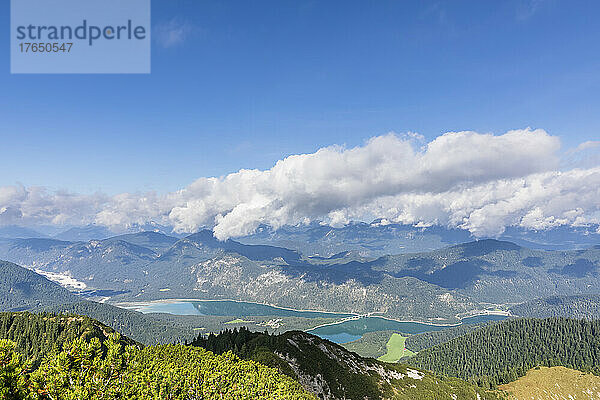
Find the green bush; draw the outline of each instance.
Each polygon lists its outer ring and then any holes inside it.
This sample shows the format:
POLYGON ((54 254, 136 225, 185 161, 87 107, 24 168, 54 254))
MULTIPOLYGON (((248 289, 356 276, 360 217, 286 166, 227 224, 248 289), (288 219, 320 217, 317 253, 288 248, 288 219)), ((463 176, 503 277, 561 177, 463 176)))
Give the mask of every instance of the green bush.
POLYGON ((153 346, 142 349, 132 345, 123 345, 119 334, 111 334, 103 344, 97 337, 89 341, 79 338, 65 344, 62 351, 49 353, 36 370, 30 372, 16 351, 14 343, 6 340, 0 341, 0 398, 10 400, 50 400, 55 399, 68 400, 141 399, 145 400, 246 399, 287 399, 294 400, 315 399, 312 395, 306 393, 298 383, 274 370, 252 361, 242 360, 230 352, 218 356, 204 349, 180 345, 153 346))

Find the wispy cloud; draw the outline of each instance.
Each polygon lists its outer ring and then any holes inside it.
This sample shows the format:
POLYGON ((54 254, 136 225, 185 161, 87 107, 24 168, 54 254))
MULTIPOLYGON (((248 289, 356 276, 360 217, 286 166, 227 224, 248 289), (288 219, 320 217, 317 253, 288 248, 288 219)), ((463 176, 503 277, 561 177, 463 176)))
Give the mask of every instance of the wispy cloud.
POLYGON ((158 24, 154 30, 153 36, 159 45, 166 48, 177 46, 183 44, 193 31, 193 27, 190 23, 179 18, 175 18, 158 24))
POLYGON ((580 144, 574 148, 566 151, 562 164, 562 169, 583 168, 589 168, 600 164, 600 141, 587 141, 580 144))
POLYGON ((517 4, 516 15, 516 19, 519 21, 524 21, 528 20, 534 16, 547 2, 547 0, 522 0, 517 4))
POLYGON ((599 148, 600 146, 600 141, 587 141, 578 145, 573 151, 573 153, 575 153, 585 151, 591 149, 599 148))

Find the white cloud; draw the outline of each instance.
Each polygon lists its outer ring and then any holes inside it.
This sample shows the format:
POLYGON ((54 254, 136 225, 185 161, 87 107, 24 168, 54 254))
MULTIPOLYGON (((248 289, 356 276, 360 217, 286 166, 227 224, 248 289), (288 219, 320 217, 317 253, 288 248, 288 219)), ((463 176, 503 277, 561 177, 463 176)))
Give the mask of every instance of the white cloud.
POLYGON ((291 156, 279 161, 269 170, 243 170, 218 178, 200 178, 182 190, 164 195, 127 193, 112 197, 101 195, 83 196, 65 193, 51 193, 39 188, 9 187, 0 188, 0 223, 83 223, 94 222, 116 229, 149 221, 172 225, 179 231, 191 232, 205 226, 214 227, 215 235, 221 239, 249 234, 261 223, 276 227, 321 219, 338 226, 357 219, 384 218, 388 221, 419 224, 438 224, 463 227, 480 236, 500 234, 506 226, 517 225, 529 228, 542 229, 563 224, 581 224, 594 222, 600 208, 600 170, 596 167, 559 172, 560 140, 541 130, 514 130, 497 136, 472 132, 446 133, 420 148, 416 143, 423 138, 414 134, 400 136, 392 134, 371 138, 362 146, 349 149, 337 146, 323 148, 314 153, 291 156))
POLYGON ((600 208, 600 167, 583 170, 579 169, 563 172, 554 171, 532 174, 522 178, 502 179, 466 188, 460 187, 442 193, 412 193, 380 198, 373 202, 358 209, 346 209, 346 218, 351 219, 364 214, 374 215, 392 222, 429 225, 434 224, 465 228, 477 236, 495 236, 501 234, 507 226, 519 226, 529 229, 541 230, 562 225, 582 225, 600 222, 598 215, 600 208))
POLYGON ((0 224, 23 224, 28 225, 42 223, 61 224, 79 224, 92 222, 95 217, 95 213, 111 201, 109 197, 100 193, 92 195, 79 195, 63 191, 50 192, 43 187, 31 187, 27 188, 21 185, 0 187, 0 224))

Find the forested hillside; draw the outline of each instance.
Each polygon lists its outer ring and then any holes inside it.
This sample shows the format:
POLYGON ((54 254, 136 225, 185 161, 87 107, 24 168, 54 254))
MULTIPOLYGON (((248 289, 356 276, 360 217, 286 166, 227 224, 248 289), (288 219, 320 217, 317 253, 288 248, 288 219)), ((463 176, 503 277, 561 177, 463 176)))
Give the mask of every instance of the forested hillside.
MULTIPOLYGON (((93 338, 97 338, 102 342, 107 339, 109 335, 115 332, 113 329, 90 318, 78 315, 57 315, 49 313, 36 314, 27 312, 11 313, 2 312, 0 316, 0 339, 7 339, 13 341, 16 346, 16 350, 28 360, 37 364, 44 355, 56 349, 61 349, 63 344, 79 338, 89 341, 93 338)), ((134 341, 122 336, 122 344, 133 345, 134 341)))
POLYGON ((465 324, 448 328, 443 330, 427 332, 408 336, 405 343, 406 348, 414 352, 418 352, 423 350, 449 341, 456 338, 477 330, 489 324, 499 323, 497 322, 486 322, 488 323, 474 324, 465 324))
POLYGON ((143 347, 92 319, 76 315, 64 316, 24 313, 2 313, 0 317, 0 397, 13 400, 91 399, 208 399, 269 399, 280 400, 327 399, 377 399, 416 400, 425 399, 456 400, 497 399, 496 394, 484 391, 466 382, 453 378, 443 378, 400 364, 385 364, 372 359, 364 359, 332 343, 302 332, 291 332, 281 335, 253 333, 245 329, 228 331, 216 336, 199 337, 194 346, 170 345, 143 347), (218 355, 198 345, 216 351, 218 355))
POLYGON ((292 331, 279 335, 270 335, 241 329, 226 331, 218 335, 198 338, 192 345, 204 347, 216 353, 231 351, 246 359, 251 359, 276 368, 297 380, 308 390, 325 399, 385 399, 408 400, 431 399, 448 400, 455 399, 497 399, 495 394, 486 392, 466 382, 452 378, 445 378, 411 368, 403 364, 388 364, 372 359, 365 359, 335 344, 303 332, 292 331))
POLYGON ((1 315, 2 330, 0 337, 0 398, 15 400, 36 399, 40 400, 69 399, 91 400, 102 399, 151 399, 155 400, 174 399, 222 399, 227 398, 254 399, 307 400, 315 398, 304 391, 298 383, 274 369, 249 360, 241 360, 231 353, 216 355, 204 349, 180 345, 166 345, 142 348, 97 322, 81 316, 59 317, 46 314, 34 315, 27 313, 12 314, 5 313, 1 315))
POLYGON ((443 374, 469 380, 483 387, 493 387, 499 384, 511 382, 522 376, 530 369, 536 366, 561 366, 600 374, 600 321, 590 321, 558 318, 546 319, 515 319, 488 326, 447 342, 422 351, 408 361, 411 365, 443 374))
POLYGON ((385 257, 373 268, 398 277, 412 277, 462 294, 474 301, 500 304, 529 301, 536 298, 560 295, 591 294, 600 286, 600 249, 595 247, 576 251, 541 251, 522 247, 510 242, 487 239, 466 243, 425 253, 402 254, 385 257))
POLYGON ((34 308, 42 306, 48 306, 75 301, 78 298, 72 294, 67 290, 52 282, 44 277, 10 262, 0 261, 0 311, 20 311, 34 308))
POLYGON ((511 312, 515 315, 523 317, 543 318, 550 317, 564 317, 580 319, 600 319, 600 295, 577 295, 573 296, 556 296, 540 299, 530 301, 511 307, 511 312))
POLYGON ((99 321, 114 328, 119 332, 141 343, 148 345, 181 342, 193 339, 197 334, 192 324, 186 324, 181 316, 158 315, 152 316, 106 304, 83 300, 70 303, 45 307, 44 311, 63 314, 75 314, 84 315, 99 321))

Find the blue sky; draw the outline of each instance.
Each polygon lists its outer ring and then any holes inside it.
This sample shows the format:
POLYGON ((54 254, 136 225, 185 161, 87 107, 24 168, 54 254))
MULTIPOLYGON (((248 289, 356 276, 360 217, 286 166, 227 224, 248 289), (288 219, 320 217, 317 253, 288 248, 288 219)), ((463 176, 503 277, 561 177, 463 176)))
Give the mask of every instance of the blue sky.
POLYGON ((0 133, 2 141, 0 186, 18 183, 89 193, 96 191, 111 193, 155 190, 161 193, 179 189, 201 176, 218 176, 246 168, 267 169, 286 155, 311 152, 330 144, 360 145, 370 137, 391 132, 418 132, 430 140, 447 131, 471 130, 501 134, 510 129, 530 127, 543 129, 561 138, 564 150, 600 136, 600 26, 597 22, 600 4, 592 1, 454 1, 450 2, 256 1, 161 1, 152 1, 153 25, 152 74, 148 75, 9 75, 8 1, 0 5, 0 51, 6 56, 0 59, 0 133))

